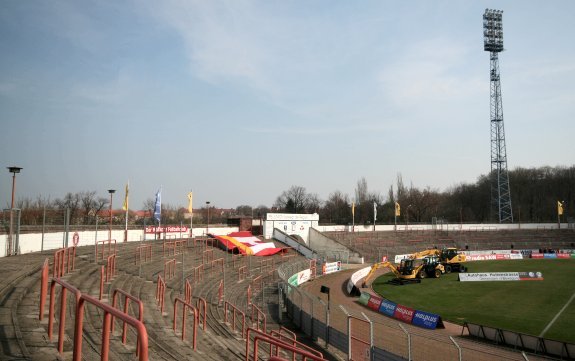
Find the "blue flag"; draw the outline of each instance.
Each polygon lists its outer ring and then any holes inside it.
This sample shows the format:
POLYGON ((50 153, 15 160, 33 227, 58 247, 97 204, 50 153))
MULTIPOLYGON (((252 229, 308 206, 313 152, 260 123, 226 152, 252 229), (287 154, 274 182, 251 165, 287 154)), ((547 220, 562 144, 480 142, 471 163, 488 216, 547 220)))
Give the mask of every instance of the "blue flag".
POLYGON ((154 211, 154 219, 158 221, 159 224, 161 217, 161 187, 156 194, 156 197, 154 211))

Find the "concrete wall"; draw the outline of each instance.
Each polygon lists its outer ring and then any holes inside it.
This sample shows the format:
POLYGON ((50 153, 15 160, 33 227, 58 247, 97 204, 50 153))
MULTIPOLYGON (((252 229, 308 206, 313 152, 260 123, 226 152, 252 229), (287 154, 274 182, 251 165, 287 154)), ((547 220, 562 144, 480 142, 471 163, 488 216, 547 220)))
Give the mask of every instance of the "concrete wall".
MULTIPOLYGON (((462 230, 471 231, 494 230, 537 229, 558 229, 557 223, 536 223, 492 224, 461 224, 457 223, 451 224, 439 224, 435 225, 429 224, 401 224, 397 223, 397 231, 431 230, 446 231, 457 231, 462 230)), ((328 226, 314 226, 314 228, 321 232, 371 232, 374 230, 373 225, 330 225, 328 226)), ((394 225, 375 225, 375 231, 394 231, 394 225)), ((562 222, 561 229, 568 229, 568 224, 562 222)))
MULTIPOLYGON (((74 231, 72 226, 68 236, 67 245, 66 244, 66 236, 64 232, 36 233, 27 233, 19 235, 19 247, 18 254, 22 254, 47 250, 55 250, 63 247, 68 246, 73 246, 73 237, 74 231)), ((78 247, 83 246, 95 245, 97 241, 109 240, 109 233, 107 228, 100 228, 102 229, 91 231, 82 231, 78 232, 79 238, 78 247)), ((238 231, 238 227, 218 227, 210 226, 209 233, 217 235, 225 235, 229 233, 238 231)), ((137 230, 128 230, 128 242, 140 241, 144 240, 144 231, 141 229, 137 230)), ((5 257, 7 253, 7 235, 0 235, 0 257, 5 257)), ((119 243, 123 242, 124 238, 124 230, 112 230, 111 237, 119 243)), ((194 237, 201 237, 206 235, 206 228, 199 228, 193 228, 193 233, 194 237)), ((167 233, 167 238, 185 238, 190 235, 186 233, 173 232, 175 233, 167 233)), ((147 240, 154 240, 154 234, 145 234, 147 240)))
POLYGON ((322 257, 324 257, 328 260, 340 260, 349 263, 363 263, 363 258, 357 253, 352 251, 348 248, 324 235, 319 231, 313 228, 311 228, 309 232, 309 241, 308 245, 322 257))

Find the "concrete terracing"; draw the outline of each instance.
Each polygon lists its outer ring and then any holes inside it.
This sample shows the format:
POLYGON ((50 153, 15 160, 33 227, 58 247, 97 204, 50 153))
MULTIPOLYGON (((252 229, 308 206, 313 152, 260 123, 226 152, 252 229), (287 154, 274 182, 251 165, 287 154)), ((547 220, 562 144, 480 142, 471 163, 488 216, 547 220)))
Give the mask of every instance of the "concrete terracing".
MULTIPOLYGON (((267 330, 278 329, 277 265, 300 260, 301 256, 245 257, 234 256, 204 242, 185 242, 176 251, 163 249, 162 242, 130 242, 117 245, 116 274, 104 287, 103 302, 112 304, 112 291, 119 288, 139 299, 144 303, 144 322, 149 338, 149 360, 245 360, 245 341, 238 329, 241 324, 237 321, 233 332, 230 320, 225 324, 223 302, 227 301, 246 314, 246 327, 255 327, 251 320, 252 307, 247 305, 248 287, 252 292, 251 302, 266 314, 267 330), (185 298, 184 286, 186 278, 192 286, 192 304, 196 306, 199 298, 207 301, 207 317, 205 331, 199 326, 197 333, 197 351, 192 348, 193 318, 189 313, 186 323, 186 339, 181 340, 182 306, 178 308, 176 332, 172 329, 175 298, 185 298), (166 280, 164 312, 160 312, 157 298, 158 275, 166 280), (150 261, 143 257, 135 262, 136 247, 149 244, 154 251, 150 261), (172 259, 176 260, 175 273, 171 276, 164 275, 164 266, 172 259), (219 285, 223 281, 225 285, 221 301, 219 285), (202 263, 204 268, 201 280, 198 271, 202 263)), ((68 292, 63 354, 59 354, 57 348, 61 286, 57 285, 55 295, 55 316, 52 340, 48 337, 49 286, 43 320, 39 322, 39 307, 41 283, 41 267, 47 257, 50 264, 50 279, 52 279, 54 251, 7 257, 0 260, 0 360, 41 360, 72 359, 75 312, 75 299, 68 292)), ((99 298, 100 290, 100 273, 107 260, 107 254, 95 261, 94 246, 77 248, 75 269, 60 278, 86 294, 99 298)), ((86 304, 83 331, 82 360, 100 360, 103 310, 86 304)), ((126 346, 121 343, 122 322, 116 321, 110 345, 109 360, 136 359, 136 333, 129 327, 126 346)), ((128 314, 137 317, 137 310, 133 305, 128 314)))

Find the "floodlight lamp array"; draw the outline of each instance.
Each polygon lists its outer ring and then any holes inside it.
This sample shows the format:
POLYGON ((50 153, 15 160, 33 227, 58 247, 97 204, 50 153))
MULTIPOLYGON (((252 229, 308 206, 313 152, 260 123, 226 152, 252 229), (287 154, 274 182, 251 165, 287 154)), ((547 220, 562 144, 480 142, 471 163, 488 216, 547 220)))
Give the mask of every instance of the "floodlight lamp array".
POLYGON ((502 18, 503 11, 499 10, 490 9, 486 9, 483 16, 484 36, 484 50, 492 52, 499 52, 503 51, 503 41, 502 18))

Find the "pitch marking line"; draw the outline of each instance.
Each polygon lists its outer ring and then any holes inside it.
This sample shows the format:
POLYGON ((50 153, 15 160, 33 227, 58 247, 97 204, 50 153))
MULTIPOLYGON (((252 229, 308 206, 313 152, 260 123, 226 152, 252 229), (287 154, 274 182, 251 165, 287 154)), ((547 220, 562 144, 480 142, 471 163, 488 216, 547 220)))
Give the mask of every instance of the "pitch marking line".
POLYGON ((543 337, 543 336, 554 323, 569 305, 575 298, 575 292, 563 307, 554 317, 541 333, 539 336, 539 337, 543 337))

